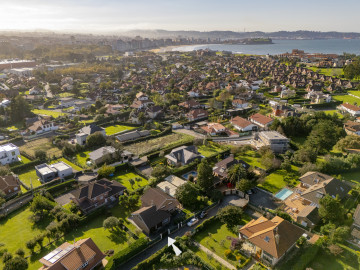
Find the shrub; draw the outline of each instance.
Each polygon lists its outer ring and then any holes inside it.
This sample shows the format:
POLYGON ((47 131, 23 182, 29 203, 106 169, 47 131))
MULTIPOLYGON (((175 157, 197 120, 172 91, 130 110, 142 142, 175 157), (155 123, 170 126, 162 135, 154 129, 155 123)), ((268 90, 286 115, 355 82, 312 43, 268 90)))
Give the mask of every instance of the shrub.
POLYGON ((232 255, 232 251, 229 249, 228 249, 224 251, 224 254, 226 258, 228 258, 232 255))
POLYGON ((147 239, 143 238, 140 238, 126 248, 122 250, 117 253, 112 257, 109 259, 108 263, 105 268, 107 270, 118 269, 120 265, 124 263, 133 256, 140 252, 141 251, 146 247, 148 243, 147 239))

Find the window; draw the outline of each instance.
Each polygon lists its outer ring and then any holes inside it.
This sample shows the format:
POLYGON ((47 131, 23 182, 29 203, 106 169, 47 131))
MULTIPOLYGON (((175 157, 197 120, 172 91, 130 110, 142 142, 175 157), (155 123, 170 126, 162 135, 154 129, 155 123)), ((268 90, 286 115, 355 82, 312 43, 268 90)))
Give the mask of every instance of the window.
POLYGON ((15 156, 15 151, 13 151, 11 152, 12 156, 15 156))
POLYGON ((267 242, 269 242, 270 239, 267 235, 264 240, 267 242))

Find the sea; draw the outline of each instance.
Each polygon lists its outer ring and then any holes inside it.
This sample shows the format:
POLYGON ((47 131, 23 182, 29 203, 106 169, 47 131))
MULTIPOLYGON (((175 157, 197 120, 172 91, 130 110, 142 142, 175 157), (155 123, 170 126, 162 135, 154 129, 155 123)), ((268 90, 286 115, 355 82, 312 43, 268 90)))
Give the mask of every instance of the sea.
POLYGON ((360 39, 330 39, 308 40, 296 39, 298 40, 273 40, 273 44, 247 45, 214 44, 195 45, 191 45, 175 47, 165 50, 188 52, 186 51, 191 51, 203 49, 208 49, 216 51, 230 51, 233 53, 245 54, 260 55, 276 55, 292 51, 294 49, 298 49, 303 50, 307 53, 314 53, 337 54, 342 55, 344 52, 353 54, 360 55, 360 39))

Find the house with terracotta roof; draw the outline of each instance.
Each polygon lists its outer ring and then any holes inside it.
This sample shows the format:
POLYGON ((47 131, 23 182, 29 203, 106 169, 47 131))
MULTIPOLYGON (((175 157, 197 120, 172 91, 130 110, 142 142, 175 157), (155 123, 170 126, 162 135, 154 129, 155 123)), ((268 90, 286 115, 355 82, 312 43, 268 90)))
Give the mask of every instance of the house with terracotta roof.
POLYGON ((17 178, 12 175, 7 175, 5 176, 0 176, 0 192, 2 192, 5 194, 5 198, 9 198, 17 195, 17 194, 20 190, 20 182, 17 178))
POLYGON ((191 100, 188 100, 178 104, 178 106, 188 109, 193 109, 200 108, 201 106, 201 104, 197 101, 193 99, 189 99, 191 100))
POLYGON ((273 266, 287 254, 295 245, 297 240, 301 237, 304 232, 303 229, 277 216, 276 216, 270 220, 264 217, 261 217, 255 220, 254 219, 239 229, 239 237, 245 241, 243 245, 242 249, 273 266))
POLYGON ((235 108, 247 108, 249 105, 250 104, 246 101, 242 99, 234 99, 232 102, 232 106, 235 108))
POLYGON ((347 134, 350 135, 356 135, 360 136, 360 123, 348 120, 344 125, 344 129, 347 134))
POLYGON ((242 132, 251 131, 256 131, 258 128, 259 127, 246 119, 238 116, 236 116, 230 120, 230 123, 238 130, 242 132))
POLYGON ((57 248, 39 260, 42 265, 38 270, 65 270, 74 269, 91 270, 98 266, 102 263, 102 260, 106 257, 97 246, 91 238, 79 240, 73 243, 66 242, 61 245, 57 248))
POLYGON ((206 110, 202 109, 192 109, 188 114, 186 114, 187 119, 188 117, 188 121, 194 121, 207 118, 208 116, 208 112, 206 110))
POLYGON ((255 114, 250 116, 249 119, 251 122, 264 129, 266 129, 272 124, 273 120, 273 119, 267 116, 263 115, 259 113, 257 113, 255 114))
POLYGON ((111 181, 107 179, 102 179, 87 184, 72 192, 73 197, 72 201, 79 206, 80 209, 85 213, 92 211, 101 206, 112 203, 117 201, 118 197, 122 195, 126 189, 123 185, 113 180, 111 181))
POLYGON ((339 106, 338 107, 339 110, 342 111, 346 112, 353 116, 357 116, 360 115, 360 107, 347 103, 344 103, 339 106))
POLYGON ((211 136, 215 136, 225 132, 226 128, 226 127, 219 123, 209 123, 206 125, 201 127, 201 129, 211 136))

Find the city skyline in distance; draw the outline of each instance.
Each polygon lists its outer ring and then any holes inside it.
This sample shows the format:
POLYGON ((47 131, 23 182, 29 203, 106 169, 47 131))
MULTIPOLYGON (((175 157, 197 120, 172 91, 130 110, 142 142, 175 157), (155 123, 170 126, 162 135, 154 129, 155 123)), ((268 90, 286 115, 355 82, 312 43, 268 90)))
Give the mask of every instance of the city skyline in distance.
POLYGON ((255 0, 250 3, 246 1, 225 0, 221 2, 212 0, 208 1, 201 0, 195 1, 185 0, 181 1, 165 0, 155 0, 151 1, 137 0, 132 2, 121 0, 106 0, 102 1, 86 0, 73 1, 67 0, 62 1, 28 0, 3 0, 0 21, 0 30, 23 31, 32 31, 36 30, 78 32, 99 34, 120 33, 136 29, 148 30, 161 29, 172 31, 227 31, 244 32, 261 31, 266 32, 308 30, 316 31, 360 32, 359 26, 360 18, 356 15, 360 7, 360 2, 352 0, 339 1, 312 1, 306 0, 295 5, 283 0, 268 1, 262 0, 255 0))

